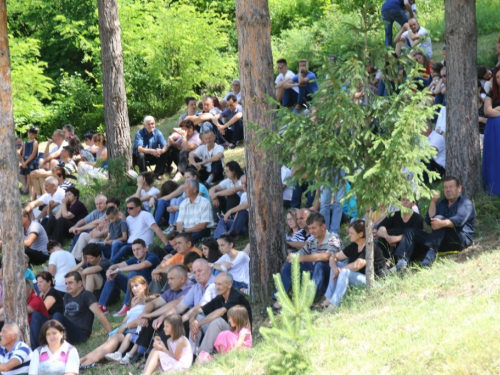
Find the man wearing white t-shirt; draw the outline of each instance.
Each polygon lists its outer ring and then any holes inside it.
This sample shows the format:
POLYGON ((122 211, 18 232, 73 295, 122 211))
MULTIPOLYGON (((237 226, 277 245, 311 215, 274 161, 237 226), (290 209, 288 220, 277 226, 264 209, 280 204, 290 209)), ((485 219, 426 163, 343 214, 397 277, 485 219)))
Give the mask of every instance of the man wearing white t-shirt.
POLYGON ((27 212, 31 212, 35 208, 44 205, 46 205, 36 218, 39 221, 43 219, 48 220, 47 216, 56 214, 60 207, 61 202, 65 197, 65 191, 58 186, 58 182, 56 178, 52 176, 45 178, 44 187, 46 193, 34 201, 30 202, 25 209, 27 212))
POLYGON ((397 55, 400 56, 403 49, 408 48, 415 50, 415 47, 420 47, 424 52, 426 56, 430 59, 433 53, 432 48, 432 44, 428 30, 420 26, 418 22, 415 18, 411 18, 407 23, 405 23, 394 39, 394 43, 396 43, 396 48, 395 50, 397 55))
MULTIPOLYGON (((445 137, 433 130, 432 129, 432 124, 429 120, 427 131, 422 132, 422 135, 426 135, 430 145, 437 150, 437 155, 428 162, 426 166, 429 171, 433 171, 439 173, 442 178, 445 174, 446 160, 446 146, 445 137)), ((427 184, 429 180, 427 173, 424 176, 424 180, 427 184)))
POLYGON ((147 246, 153 243, 154 233, 158 236, 164 245, 168 245, 168 241, 157 224, 152 214, 142 210, 142 203, 138 197, 132 197, 127 200, 127 211, 129 215, 126 219, 129 231, 129 235, 126 243, 122 243, 118 241, 113 242, 111 246, 111 263, 115 264, 121 262, 124 257, 132 256, 132 244, 135 239, 143 239, 147 246))
POLYGON ((292 87, 285 90, 284 83, 287 82, 292 83, 292 79, 295 75, 292 71, 288 70, 287 60, 283 59, 279 59, 277 62, 277 68, 279 72, 280 72, 276 78, 275 83, 276 96, 281 105, 286 107, 293 106, 297 103, 297 100, 299 91, 299 87, 292 87))
POLYGON ((208 183, 208 184, 217 181, 222 180, 223 176, 224 160, 224 147, 215 143, 216 136, 212 131, 206 130, 201 135, 202 145, 197 148, 189 154, 189 165, 197 169, 200 176, 200 181, 208 183))
POLYGON ((283 204, 285 208, 290 208, 293 191, 293 187, 288 185, 287 179, 292 177, 291 169, 290 169, 284 165, 282 165, 281 170, 281 179, 283 191, 283 204))
POLYGON ((240 180, 243 187, 244 191, 240 198, 240 204, 237 206, 229 210, 224 214, 223 218, 220 218, 216 229, 214 234, 214 238, 217 239, 224 233, 227 232, 232 233, 237 235, 242 234, 248 234, 248 221, 249 217, 248 208, 249 207, 248 202, 246 187, 246 175, 243 175, 240 180))

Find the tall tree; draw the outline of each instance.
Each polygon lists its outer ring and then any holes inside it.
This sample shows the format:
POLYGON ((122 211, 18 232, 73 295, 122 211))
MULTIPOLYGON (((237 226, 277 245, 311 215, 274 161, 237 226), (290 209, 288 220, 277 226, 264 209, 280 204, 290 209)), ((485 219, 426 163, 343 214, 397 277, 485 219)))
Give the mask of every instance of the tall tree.
POLYGON ((458 177, 462 182, 464 194, 470 197, 476 196, 481 190, 481 161, 478 126, 477 95, 477 70, 476 65, 477 47, 476 0, 445 0, 446 39, 447 55, 446 61, 447 69, 447 83, 446 102, 447 106, 446 159, 446 174, 458 177))
POLYGON ((24 278, 24 250, 21 221, 21 207, 18 180, 19 165, 15 148, 15 139, 12 100, 11 74, 8 36, 6 0, 0 0, 0 171, 0 187, 0 221, 3 261, 4 310, 5 322, 14 322, 19 325, 24 336, 24 340, 29 343, 29 334, 27 322, 26 297, 24 278))
POLYGON ((266 152, 258 145, 262 139, 249 124, 254 124, 274 132, 277 126, 273 122, 275 114, 270 112, 273 108, 268 99, 274 96, 273 63, 270 35, 271 25, 267 0, 236 1, 236 19, 238 34, 240 76, 244 106, 246 171, 248 176, 247 181, 247 189, 249 197, 251 262, 252 300, 263 300, 270 295, 273 284, 272 274, 279 272, 285 253, 282 199, 282 186, 280 178, 280 168, 277 156, 272 152, 266 152))
POLYGON ((123 164, 125 169, 130 169, 132 165, 132 149, 130 137, 130 129, 126 96, 123 63, 123 53, 121 39, 121 30, 118 9, 118 5, 116 0, 98 0, 99 26, 99 32, 101 44, 101 52, 103 83, 104 112, 107 140, 107 144, 111 158, 123 157, 123 164))

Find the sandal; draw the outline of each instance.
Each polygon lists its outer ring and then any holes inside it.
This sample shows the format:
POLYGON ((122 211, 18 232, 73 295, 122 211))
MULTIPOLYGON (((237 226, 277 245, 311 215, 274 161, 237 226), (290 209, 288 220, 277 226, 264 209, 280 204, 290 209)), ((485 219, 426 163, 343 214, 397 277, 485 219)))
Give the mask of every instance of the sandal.
POLYGON ((117 350, 117 352, 106 354, 105 357, 107 360, 114 361, 118 361, 122 360, 122 356, 121 352, 118 352, 117 350))

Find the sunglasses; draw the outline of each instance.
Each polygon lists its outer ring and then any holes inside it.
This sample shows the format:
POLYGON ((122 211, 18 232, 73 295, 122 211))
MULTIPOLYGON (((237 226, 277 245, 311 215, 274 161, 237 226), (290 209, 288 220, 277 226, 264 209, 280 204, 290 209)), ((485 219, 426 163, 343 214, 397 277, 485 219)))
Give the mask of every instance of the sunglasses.
POLYGON ((443 74, 442 77, 446 78, 446 74, 443 74))
POLYGON ((22 147, 22 143, 18 143, 17 145, 16 143, 16 147, 22 147))
POLYGON ((277 66, 277 69, 280 70, 285 66, 277 66))
POLYGON ((136 208, 137 207, 128 207, 127 205, 127 210, 132 210, 136 208))

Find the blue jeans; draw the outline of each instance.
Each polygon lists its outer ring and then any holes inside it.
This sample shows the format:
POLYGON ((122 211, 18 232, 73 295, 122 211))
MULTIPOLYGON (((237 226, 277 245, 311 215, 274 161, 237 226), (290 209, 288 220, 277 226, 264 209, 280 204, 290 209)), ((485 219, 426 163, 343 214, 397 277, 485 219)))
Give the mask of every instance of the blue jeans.
MULTIPOLYGON (((328 285, 328 280, 330 273, 330 269, 329 262, 301 262, 300 265, 300 272, 308 272, 312 273, 311 280, 315 283, 316 287, 316 297, 323 296, 328 285)), ((291 263, 286 262, 282 269, 281 273, 281 277, 284 288, 286 292, 290 291, 292 285, 291 268, 291 263)), ((273 295, 274 300, 276 295, 273 295)), ((276 294, 276 288, 275 291, 276 294)))
POLYGON ((80 329, 76 326, 65 316, 61 313, 57 312, 53 315, 52 319, 59 321, 66 329, 66 339, 69 343, 73 345, 87 341, 88 337, 83 334, 80 329))
POLYGON ((311 95, 315 93, 318 90, 315 90, 316 86, 312 83, 308 83, 304 86, 299 86, 299 91, 297 99, 297 104, 300 105, 304 104, 313 100, 311 95))
POLYGON ((235 289, 239 290, 243 288, 244 289, 248 289, 248 284, 234 280, 232 285, 235 289))
POLYGON ((116 241, 111 245, 111 256, 110 260, 112 264, 116 264, 121 262, 124 258, 130 257, 132 254, 132 245, 127 243, 116 241))
MULTIPOLYGON (((112 245, 106 245, 102 242, 98 242, 100 243, 96 243, 101 247, 102 257, 102 258, 109 259, 111 259, 112 255, 112 245)), ((118 242, 121 244, 122 244, 122 242, 118 242)))
MULTIPOLYGON (((125 293, 125 298, 123 304, 129 306, 131 301, 130 292, 128 289, 128 283, 129 279, 133 277, 142 274, 136 271, 131 271, 126 275, 122 273, 117 274, 113 280, 107 280, 104 285, 99 299, 99 304, 106 307, 113 289, 119 289, 125 293)), ((148 280, 148 284, 149 282, 152 280, 148 280)))
MULTIPOLYGON (((169 220, 168 218, 169 225, 174 225, 178 222, 177 221, 179 214, 179 210, 175 211, 177 212, 169 213, 169 220)), ((180 205, 185 198, 184 198, 181 196, 177 198, 173 198, 170 202, 170 206, 180 206, 180 205)))
POLYGON ((389 9, 382 12, 382 19, 384 23, 385 31, 385 46, 391 46, 393 42, 393 26, 394 20, 402 26, 409 21, 404 12, 400 9, 389 9))
POLYGON ((366 285, 366 277, 364 274, 346 269, 344 267, 341 271, 335 283, 334 282, 335 288, 333 295, 329 301, 337 307, 340 305, 341 300, 345 294, 349 285, 353 286, 366 285))
MULTIPOLYGON (((330 269, 329 282, 325 295, 326 298, 331 299, 333 295, 335 290, 336 284, 333 280, 333 271, 334 270, 330 269)), ((337 265, 340 269, 348 264, 348 260, 346 258, 346 261, 337 261, 337 265)))
MULTIPOLYGON (((294 188, 292 194, 292 198, 290 203, 290 207, 293 208, 301 208, 301 202, 303 193, 306 192, 310 184, 309 183, 305 183, 301 185, 297 183, 294 188)), ((306 194, 307 201, 306 202, 306 207, 308 208, 312 206, 314 200, 315 192, 316 191, 308 191, 306 194)))
POLYGON ((332 190, 330 187, 322 187, 320 195, 320 212, 324 217, 327 230, 334 234, 338 235, 339 233, 342 216, 343 211, 341 201, 344 197, 346 192, 345 183, 341 183, 340 187, 333 194, 335 203, 331 204, 332 190))
POLYGON ((235 219, 231 217, 226 223, 222 217, 219 221, 214 234, 214 238, 216 239, 220 238, 221 235, 226 232, 234 232, 238 235, 244 233, 244 234, 248 233, 248 222, 249 214, 247 210, 243 210, 238 212, 235 219))
POLYGON ((30 331, 30 339, 31 347, 33 350, 40 346, 38 339, 39 339, 39 335, 41 328, 41 327, 45 322, 49 320, 49 319, 39 312, 35 312, 31 314, 30 331))
POLYGON ((289 88, 291 89, 286 89, 283 91, 282 102, 281 100, 281 105, 285 107, 294 106, 297 104, 298 94, 293 88, 289 88))
POLYGON ((161 225, 160 224, 163 218, 167 222, 169 218, 169 212, 168 214, 167 209, 170 205, 170 201, 162 200, 164 199, 159 199, 156 203, 156 207, 154 215, 155 221, 157 225, 161 225))

